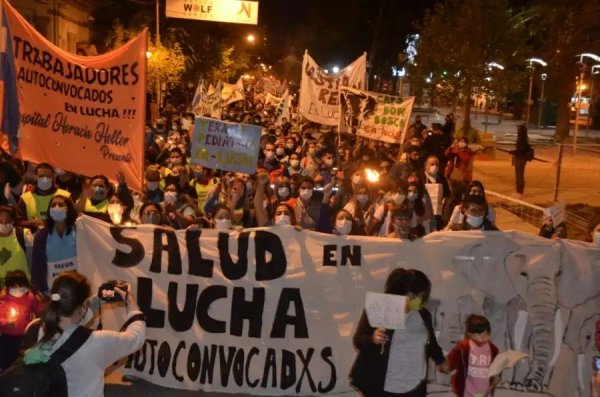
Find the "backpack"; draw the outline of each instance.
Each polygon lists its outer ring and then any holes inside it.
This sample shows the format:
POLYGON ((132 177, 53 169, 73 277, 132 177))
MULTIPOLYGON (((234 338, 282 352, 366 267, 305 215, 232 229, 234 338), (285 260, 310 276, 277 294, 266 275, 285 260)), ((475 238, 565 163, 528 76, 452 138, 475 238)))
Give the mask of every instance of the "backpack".
MULTIPOLYGON (((75 353, 87 340, 93 331, 80 325, 62 345, 50 356, 50 360, 45 363, 25 365, 22 357, 18 358, 10 367, 0 374, 0 396, 7 397, 68 397, 68 391, 66 375, 61 365, 65 361, 75 353)), ((30 326, 26 333, 38 334, 41 321, 37 325, 34 323, 30 326)))
POLYGON ((527 152, 526 153, 526 160, 529 162, 533 160, 535 156, 535 153, 533 147, 529 146, 529 148, 527 152))

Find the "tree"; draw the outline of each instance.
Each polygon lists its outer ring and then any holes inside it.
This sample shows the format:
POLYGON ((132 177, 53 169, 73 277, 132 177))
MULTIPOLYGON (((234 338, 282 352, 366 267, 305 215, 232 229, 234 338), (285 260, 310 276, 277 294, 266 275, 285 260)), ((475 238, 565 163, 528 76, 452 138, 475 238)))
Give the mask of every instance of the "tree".
MULTIPOLYGON (((533 44, 537 53, 548 62, 549 89, 553 92, 558 103, 558 110, 555 137, 557 141, 562 141, 569 137, 570 123, 570 101, 576 90, 574 80, 579 73, 578 64, 578 55, 585 52, 600 53, 600 31, 598 27, 598 21, 600 17, 600 0, 571 0, 567 2, 560 0, 532 0, 530 8, 522 12, 520 16, 530 31, 533 44)), ((585 60, 588 66, 584 67, 586 75, 589 76, 589 60, 585 60)))
MULTIPOLYGON (((170 40, 167 35, 165 44, 152 42, 148 46, 148 67, 147 80, 149 88, 154 87, 159 83, 165 83, 170 84, 179 83, 186 68, 186 58, 179 43, 170 40)), ((111 34, 106 38, 105 43, 108 48, 118 48, 139 34, 139 31, 125 28, 118 20, 114 24, 111 34)))
POLYGON ((439 85, 449 91, 451 96, 463 99, 463 131, 470 130, 470 103, 473 90, 486 87, 498 96, 505 94, 522 82, 523 72, 525 68, 526 38, 524 27, 515 16, 505 0, 443 0, 426 12, 422 25, 418 26, 420 35, 416 58, 412 73, 413 85, 418 91, 428 85, 432 88, 439 85), (504 69, 503 73, 488 66, 493 62, 503 65, 504 69))

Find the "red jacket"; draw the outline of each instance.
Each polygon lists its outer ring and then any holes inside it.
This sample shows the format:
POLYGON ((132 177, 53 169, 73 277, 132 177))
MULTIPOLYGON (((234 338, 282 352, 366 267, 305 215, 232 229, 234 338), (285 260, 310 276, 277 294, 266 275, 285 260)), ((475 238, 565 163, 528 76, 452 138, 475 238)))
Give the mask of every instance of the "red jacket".
POLYGON ((33 293, 30 291, 22 297, 17 298, 7 294, 0 296, 0 334, 17 336, 21 336, 25 334, 25 330, 27 326, 32 319, 34 314, 39 315, 43 310, 45 305, 39 302, 33 293))
MULTIPOLYGON (((451 380, 452 389, 455 394, 460 397, 463 397, 468 369, 470 347, 468 338, 459 342, 448 355, 447 358, 448 365, 451 370, 456 370, 451 380)), ((493 343, 489 342, 492 362, 498 353, 498 348, 493 343)))

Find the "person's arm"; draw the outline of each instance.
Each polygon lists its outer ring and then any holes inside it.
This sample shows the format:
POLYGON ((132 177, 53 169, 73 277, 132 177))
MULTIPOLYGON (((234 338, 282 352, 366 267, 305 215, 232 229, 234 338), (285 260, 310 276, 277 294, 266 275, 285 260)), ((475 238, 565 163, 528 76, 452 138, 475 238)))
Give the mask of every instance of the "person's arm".
POLYGON ((87 180, 86 179, 83 183, 82 190, 80 195, 74 206, 77 213, 80 214, 84 213, 85 209, 86 201, 92 196, 92 192, 91 181, 87 180))
POLYGON ((221 182, 217 184, 208 192, 206 197, 204 206, 203 211, 204 214, 212 213, 214 210, 214 208, 217 204, 221 189, 221 183, 223 182, 221 182))
POLYGON ((262 175, 257 178, 256 186, 256 190, 253 202, 257 224, 260 227, 268 225, 269 221, 268 215, 266 210, 263 206, 263 203, 266 198, 264 192, 264 185, 268 182, 268 178, 262 175))
POLYGON ((354 347, 360 350, 373 346, 373 335, 375 328, 371 327, 366 316, 366 312, 363 310, 353 338, 353 343, 354 347))
POLYGON ((46 246, 48 231, 48 229, 41 229, 35 236, 33 245, 31 269, 31 274, 32 290, 35 292, 41 292, 48 295, 49 286, 47 284, 47 271, 46 246))
POLYGON ((118 186, 118 190, 117 194, 121 202, 126 205, 126 210, 131 210, 134 206, 134 201, 130 191, 126 183, 124 175, 121 171, 117 174, 118 186))

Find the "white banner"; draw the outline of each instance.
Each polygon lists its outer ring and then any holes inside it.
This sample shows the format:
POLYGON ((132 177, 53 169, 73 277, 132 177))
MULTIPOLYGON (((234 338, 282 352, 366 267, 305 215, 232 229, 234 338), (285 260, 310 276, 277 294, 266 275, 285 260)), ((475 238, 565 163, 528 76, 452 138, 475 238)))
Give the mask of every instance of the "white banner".
POLYGON ((314 61, 307 51, 304 55, 302 70, 300 96, 298 105, 300 115, 311 121, 326 125, 339 125, 340 114, 339 103, 339 87, 344 86, 359 89, 363 88, 366 71, 366 53, 361 56, 352 63, 335 74, 331 73, 325 73, 323 69, 314 61))
MULTIPOLYGON (((219 82, 216 87, 211 84, 207 90, 200 95, 200 100, 198 105, 193 111, 197 116, 210 117, 218 119, 221 117, 222 107, 222 101, 221 97, 222 89, 222 82, 219 82)), ((200 89, 204 90, 204 86, 200 89)))
POLYGON ((198 20, 256 25, 258 20, 258 1, 222 0, 166 0, 166 16, 173 18, 191 19, 198 20))
POLYGON ((245 99, 244 90, 243 79, 241 76, 235 84, 231 84, 223 83, 223 87, 221 93, 222 106, 226 106, 232 103, 243 100, 245 99))
MULTIPOLYGON (((438 342, 447 353, 464 334, 463 322, 470 313, 484 314, 491 323, 491 338, 501 351, 512 350, 529 353, 529 359, 504 372, 497 396, 516 397, 553 396, 589 396, 593 356, 597 354, 594 344, 594 324, 600 316, 600 249, 590 244, 564 240, 558 242, 516 232, 438 232, 416 241, 363 237, 343 237, 296 230, 289 226, 246 230, 229 234, 213 230, 177 231, 147 225, 128 227, 113 226, 89 217, 81 217, 76 228, 80 268, 95 287, 108 280, 119 279, 131 283, 138 302, 147 317, 148 332, 145 346, 129 358, 124 371, 161 385, 173 388, 259 395, 354 395, 347 378, 356 353, 351 340, 369 291, 382 292, 387 275, 397 267, 417 268, 429 275, 433 288, 427 307, 432 313, 438 342), (511 384, 520 390, 510 390, 511 384)), ((447 375, 441 375, 430 365, 428 391, 437 396, 452 396, 447 375)))
POLYGON ((404 141, 414 103, 414 97, 402 98, 373 92, 358 90, 347 87, 341 87, 339 91, 340 114, 341 112, 339 131, 349 131, 363 137, 390 143, 400 143, 404 141))

